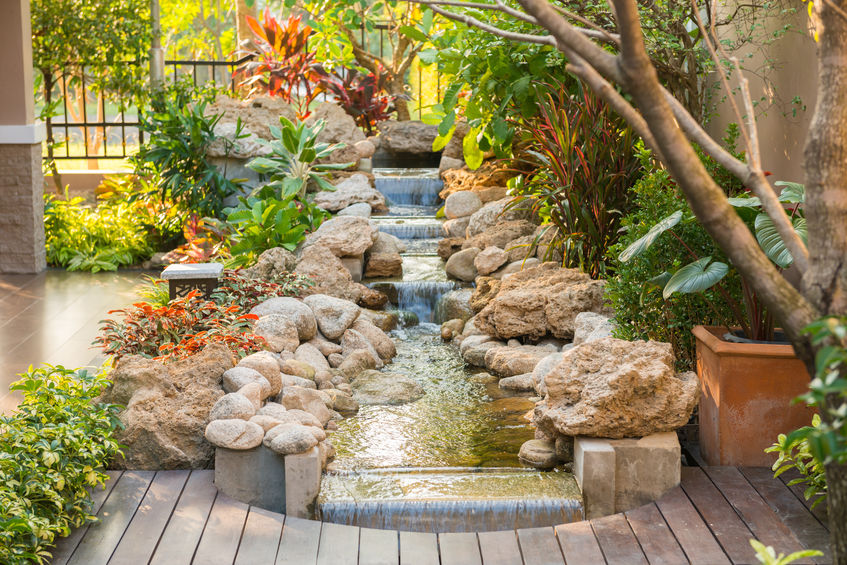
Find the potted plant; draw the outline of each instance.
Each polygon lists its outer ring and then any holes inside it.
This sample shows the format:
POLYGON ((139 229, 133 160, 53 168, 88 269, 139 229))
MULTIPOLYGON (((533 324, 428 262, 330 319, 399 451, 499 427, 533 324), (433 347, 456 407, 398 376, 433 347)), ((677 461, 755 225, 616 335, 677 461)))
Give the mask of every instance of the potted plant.
MULTIPOLYGON (((666 299, 675 293, 697 293, 713 287, 723 296, 733 313, 736 324, 735 328, 696 326, 693 331, 696 340, 697 371, 701 384, 699 419, 700 451, 707 464, 715 465, 771 466, 775 457, 765 452, 777 436, 810 424, 812 411, 803 404, 793 404, 792 400, 807 391, 810 378, 805 366, 795 355, 793 348, 774 327, 773 318, 747 282, 741 277, 741 305, 720 283, 732 269, 728 264, 697 255, 689 249, 693 261, 671 273, 665 271, 645 283, 645 289, 660 289, 666 299)), ((758 197, 743 196, 728 199, 751 227, 763 251, 782 270, 791 266, 793 259, 776 231, 770 218, 761 211, 758 197)), ((679 210, 659 222, 622 252, 619 259, 624 262, 642 253, 665 232, 675 237, 674 226, 685 221, 696 221, 691 213, 679 210)), ((805 193, 803 184, 776 182, 782 189, 779 197, 791 218, 795 230, 805 241, 806 227, 802 207, 805 193)))

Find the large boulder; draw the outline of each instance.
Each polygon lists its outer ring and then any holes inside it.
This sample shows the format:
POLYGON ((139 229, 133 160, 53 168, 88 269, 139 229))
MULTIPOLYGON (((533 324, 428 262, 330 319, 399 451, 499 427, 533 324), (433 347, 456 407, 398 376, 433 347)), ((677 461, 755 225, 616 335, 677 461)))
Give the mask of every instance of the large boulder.
POLYGON ((342 216, 333 218, 322 223, 320 227, 306 238, 305 246, 319 245, 325 247, 338 257, 344 257, 361 256, 376 242, 378 230, 372 226, 368 219, 356 216, 342 216))
POLYGON ((455 253, 450 256, 445 265, 445 270, 448 275, 459 280, 467 282, 471 282, 477 277, 477 272, 474 263, 476 256, 480 253, 480 249, 475 247, 471 247, 455 253))
POLYGON ((390 153, 427 155, 433 153, 433 142, 438 135, 437 126, 425 124, 419 121, 398 121, 391 120, 379 123, 380 137, 380 148, 390 153))
POLYGON ((475 266, 479 275, 488 275, 498 269, 508 261, 508 255, 504 250, 499 247, 493 246, 487 246, 476 257, 474 261, 475 266))
POLYGON ((517 220, 529 220, 532 216, 532 211, 526 207, 520 206, 512 207, 507 210, 508 205, 512 199, 510 198, 502 198, 502 199, 487 203, 477 211, 471 215, 470 221, 467 230, 467 236, 471 237, 475 236, 500 223, 517 220))
POLYGON ((296 272, 311 279, 316 285, 309 290, 315 293, 320 293, 351 301, 358 303, 363 296, 366 289, 363 285, 354 282, 351 274, 338 257, 333 254, 328 248, 321 245, 311 245, 302 250, 296 268, 296 272))
POLYGON ((492 373, 502 377, 509 377, 531 373, 539 362, 551 353, 547 348, 525 345, 523 346, 494 348, 487 351, 484 358, 486 368, 492 373))
POLYGON ((311 309, 302 301, 298 299, 290 297, 272 297, 260 303, 249 312, 259 317, 260 319, 264 316, 272 314, 279 315, 289 319, 293 322, 297 329, 298 334, 300 341, 307 341, 315 336, 317 331, 317 325, 315 317, 311 309))
POLYGON ((373 212, 382 212, 387 211, 385 197, 378 191, 372 187, 368 177, 363 174, 355 174, 336 183, 334 191, 321 191, 315 194, 313 204, 331 212, 337 212, 356 204, 368 204, 373 212))
POLYGON ((282 247, 277 247, 266 250, 262 253, 254 265, 241 271, 242 274, 252 279, 270 280, 276 277, 290 272, 294 270, 296 263, 296 258, 294 254, 282 247))
POLYGON ((606 337, 611 337, 615 326, 609 317, 592 312, 580 312, 575 318, 574 325, 575 327, 573 341, 574 346, 606 337))
POLYGON ((534 423, 549 435, 603 437, 610 438, 641 437, 656 433, 672 431, 687 423, 699 399, 699 380, 694 372, 675 374, 672 346, 668 343, 636 341, 631 342, 608 337, 580 345, 564 352, 562 359, 545 378, 547 398, 535 408, 534 423))
POLYGON ((497 279, 489 277, 481 276, 476 279, 476 285, 470 298, 469 305, 473 314, 480 312, 498 293, 501 285, 501 281, 497 279))
POLYGON ((326 101, 319 105, 309 116, 305 121, 306 125, 312 126, 319 120, 323 120, 324 127, 317 137, 317 142, 333 144, 337 143, 344 144, 344 147, 337 149, 329 156, 318 161, 320 163, 349 163, 356 165, 361 157, 360 151, 356 146, 357 142, 366 140, 365 135, 356 124, 354 119, 338 105, 332 102, 326 101))
POLYGON ((358 374, 352 382, 353 398, 361 405, 392 405, 405 404, 417 400, 424 395, 423 387, 414 380, 402 374, 388 373, 372 370, 367 370, 358 374))
MULTIPOLYGON (((271 126, 279 127, 279 120, 281 116, 291 120, 296 120, 296 111, 292 105, 283 101, 280 97, 264 96, 257 96, 248 100, 235 99, 225 95, 219 95, 213 104, 207 105, 204 113, 208 116, 219 114, 223 114, 217 125, 230 124, 234 126, 239 119, 245 128, 260 138, 267 140, 273 139, 270 129, 271 126)), ((246 157, 255 156, 251 154, 246 157)))
POLYGON ((352 324, 360 314, 361 308, 354 303, 349 301, 322 294, 314 294, 304 298, 304 302, 311 308, 317 321, 321 334, 332 340, 339 339, 352 324))
POLYGON ((605 281, 591 280, 588 275, 576 269, 564 269, 553 263, 545 263, 515 273, 503 279, 499 291, 477 315, 476 326, 483 332, 501 339, 524 337, 539 339, 548 334, 560 339, 572 339, 576 314, 586 311, 602 312, 605 281))
POLYGON ((256 321, 253 327, 253 333, 265 339, 271 351, 278 352, 286 351, 293 352, 299 344, 299 331, 294 321, 288 316, 281 314, 269 314, 261 317, 256 321))
POLYGON ((475 289, 465 288, 450 291, 444 294, 439 300, 436 306, 435 319, 436 322, 444 322, 455 319, 467 320, 473 316, 470 304, 471 297, 475 289))
POLYGON ((114 462, 117 467, 128 469, 200 469, 209 467, 214 457, 214 448, 204 437, 209 414, 213 406, 224 394, 221 385, 223 373, 234 366, 232 353, 224 345, 209 345, 202 352, 168 365, 138 356, 127 356, 120 361, 110 375, 114 383, 105 396, 105 401, 126 403, 127 408, 119 416, 125 428, 117 433, 116 439, 126 446, 123 457, 114 462))
POLYGON ((445 200, 444 211, 446 217, 451 220, 470 216, 482 207, 482 203, 478 195, 471 191, 463 191, 450 194, 445 200))
POLYGON ((527 220, 521 219, 513 220, 502 220, 466 240, 463 244, 463 248, 474 247, 478 247, 482 249, 492 246, 498 247, 502 249, 511 248, 512 242, 529 235, 535 232, 536 226, 527 220))

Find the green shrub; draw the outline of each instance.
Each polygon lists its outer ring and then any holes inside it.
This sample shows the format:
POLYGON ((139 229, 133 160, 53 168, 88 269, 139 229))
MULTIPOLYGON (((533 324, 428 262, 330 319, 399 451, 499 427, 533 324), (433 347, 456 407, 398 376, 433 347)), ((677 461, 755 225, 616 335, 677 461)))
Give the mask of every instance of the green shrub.
POLYGON ((47 262, 52 265, 65 267, 69 270, 83 270, 97 272, 102 270, 113 271, 120 267, 134 264, 151 256, 153 249, 147 240, 148 232, 141 221, 145 206, 142 202, 130 202, 125 198, 116 197, 103 200, 96 206, 86 206, 81 198, 61 199, 53 195, 45 195, 44 219, 47 262))
POLYGON ((24 399, 13 415, 0 418, 0 564, 44 563, 49 557, 49 549, 56 537, 68 535, 72 527, 78 527, 95 518, 90 514, 90 495, 87 489, 102 485, 108 477, 103 471, 104 465, 118 453, 120 447, 113 437, 120 424, 117 415, 121 407, 93 402, 110 383, 104 373, 94 374, 82 369, 75 371, 59 366, 49 366, 36 370, 31 369, 10 389, 22 392, 24 399))
POLYGON ((802 428, 798 431, 807 435, 805 437, 799 438, 795 435, 790 438, 785 434, 779 434, 777 442, 764 452, 779 454, 777 460, 772 466, 775 478, 787 471, 792 470, 799 472, 800 476, 789 481, 788 486, 800 484, 805 485, 804 494, 806 500, 813 500, 812 507, 824 501, 827 489, 824 464, 815 458, 809 443, 808 437, 820 431, 821 423, 820 416, 816 413, 813 417, 812 426, 802 428))
MULTIPOLYGON (((695 358, 695 347, 691 329, 697 324, 730 325, 733 319, 732 313, 721 295, 713 288, 701 294, 674 294, 665 301, 660 292, 648 282, 665 271, 672 272, 691 261, 692 255, 726 261, 723 254, 702 227, 695 221, 680 223, 674 230, 679 237, 665 237, 657 239, 645 252, 622 264, 618 259, 620 253, 638 239, 660 220, 681 209, 687 210, 687 203, 666 170, 654 167, 648 152, 641 155, 644 170, 650 170, 633 187, 634 198, 632 211, 621 220, 623 232, 618 242, 609 249, 609 258, 617 275, 607 281, 607 296, 615 310, 616 337, 629 340, 650 339, 672 343, 679 369, 693 369, 695 358)), ((728 277, 726 287, 740 292, 740 282, 734 270, 728 277)))

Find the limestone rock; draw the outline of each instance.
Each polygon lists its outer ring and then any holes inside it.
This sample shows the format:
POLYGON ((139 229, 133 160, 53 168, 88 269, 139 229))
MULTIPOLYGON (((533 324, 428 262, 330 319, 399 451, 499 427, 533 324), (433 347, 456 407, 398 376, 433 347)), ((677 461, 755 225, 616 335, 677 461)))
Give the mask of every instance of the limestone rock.
POLYGON ((513 262, 507 264, 490 275, 493 278, 503 280, 515 274, 524 270, 538 266, 540 262, 537 258, 531 257, 526 259, 513 262))
POLYGON ((253 383, 258 383, 266 397, 271 394, 271 386, 268 380, 259 372, 251 368, 243 366, 237 366, 224 372, 223 377, 223 389, 229 393, 238 391, 248 384, 253 383))
POLYGON ((532 375, 536 392, 543 397, 547 392, 545 378, 561 361, 563 356, 563 352, 555 352, 549 354, 540 361, 533 370, 532 375))
POLYGON ((406 245, 397 236, 383 232, 378 232, 377 239, 369 251, 370 254, 380 253, 397 254, 402 253, 406 251, 406 245))
POLYGON ((214 103, 206 106, 205 115, 223 114, 219 124, 234 124, 240 119, 245 127, 262 139, 269 140, 274 139, 268 126, 279 126, 279 117, 283 116, 290 120, 296 120, 296 111, 290 104, 283 101, 280 97, 262 96, 257 96, 247 100, 236 99, 222 94, 217 97, 214 103))
POLYGON ((360 350, 365 350, 373 356, 376 368, 381 368, 384 364, 381 358, 369 340, 359 332, 353 329, 348 329, 343 335, 341 340, 342 352, 342 356, 346 358, 355 351, 360 350))
POLYGON ((377 290, 366 287, 360 284, 358 286, 361 294, 357 302, 361 307, 369 309, 376 309, 384 307, 388 301, 387 295, 377 290))
POLYGON ((361 255, 376 242, 378 230, 371 225, 368 219, 354 216, 342 216, 333 218, 322 223, 320 227, 306 238, 305 246, 319 245, 325 247, 338 257, 353 256, 361 255))
POLYGON ((367 288, 354 282, 351 274, 339 258, 334 255, 329 249, 321 245, 310 245, 302 250, 296 268, 296 272, 313 280, 316 284, 311 290, 315 293, 320 293, 355 302, 359 301, 367 288))
POLYGON ((532 217, 532 213, 527 206, 517 206, 506 210, 507 206, 511 201, 511 198, 504 198, 486 204, 472 215, 468 226, 467 233, 468 237, 473 237, 500 223, 515 220, 527 220, 532 217))
POLYGON ((362 202, 351 204, 337 212, 337 216, 355 216, 367 218, 371 217, 372 209, 370 204, 362 202))
POLYGON ((445 221, 442 225, 445 234, 450 238, 457 238, 464 239, 470 219, 470 217, 459 218, 445 221))
POLYGON ((508 258, 507 262, 510 263, 521 261, 534 256, 536 249, 533 235, 525 235, 512 240, 505 245, 504 250, 507 254, 508 258))
POLYGON ((360 405, 397 405, 412 402, 422 397, 424 393, 423 388, 414 380, 402 374, 388 373, 372 370, 367 370, 356 376, 352 383, 353 397, 360 405))
MULTIPOLYGON (((351 352, 345 357, 338 356, 342 360, 338 365, 338 370, 348 378, 352 379, 364 371, 375 369, 377 365, 377 362, 373 352, 366 349, 359 349, 351 352)), ((332 365, 332 360, 329 361, 332 365)))
POLYGON ((494 246, 490 246, 483 249, 474 259, 474 265, 479 275, 487 275, 495 271, 508 261, 508 254, 501 248, 494 246))
POLYGON ((450 341, 461 334, 465 324, 465 321, 460 318, 456 318, 442 323, 440 332, 443 340, 450 341))
POLYGON ((215 446, 235 450, 246 450, 259 446, 262 442, 265 433, 263 428, 258 424, 240 419, 230 419, 226 420, 213 420, 205 428, 205 438, 215 446))
POLYGON ((524 345, 525 346, 493 348, 487 351, 484 358, 486 368, 491 372, 502 377, 508 377, 531 373, 539 362, 551 353, 547 349, 524 345))
POLYGON ((450 194, 445 200, 444 211, 446 217, 451 220, 470 216, 482 207, 482 203, 478 195, 471 191, 463 191, 450 194))
POLYGON ((445 321, 455 319, 468 320, 473 314, 470 307, 471 297, 474 291, 469 288, 463 288, 450 291, 444 294, 439 300, 436 306, 435 317, 436 321, 445 321))
POLYGON ((355 174, 335 184, 335 191, 321 191, 315 194, 313 204, 330 212, 336 212, 347 208, 353 205, 365 204, 369 206, 368 217, 372 211, 379 212, 387 211, 385 197, 373 187, 367 177, 362 174, 355 174))
POLYGON ((459 169, 464 166, 464 160, 447 156, 443 154, 439 162, 439 173, 443 173, 446 171, 453 169, 459 169))
POLYGON ((310 128, 319 120, 323 121, 324 127, 317 136, 318 143, 345 144, 342 148, 335 150, 328 158, 319 159, 318 163, 349 163, 353 165, 357 164, 360 157, 359 151, 354 144, 366 139, 360 128, 355 124, 355 120, 335 102, 325 101, 315 108, 305 122, 310 128))
POLYGON ((614 326, 609 317, 592 312, 582 312, 577 314, 574 320, 574 333, 573 342, 574 346, 606 337, 611 337, 614 326))
POLYGON ((479 313, 499 292, 501 284, 500 280, 489 277, 481 276, 476 279, 476 286, 473 290, 469 303, 472 313, 479 313))
POLYGON ((448 260, 454 254, 461 250, 464 239, 463 237, 449 237, 440 240, 438 243, 437 253, 442 260, 448 260))
POLYGON ((295 360, 303 362, 308 364, 315 369, 315 374, 321 371, 328 370, 330 367, 324 355, 315 347, 311 343, 307 342, 300 345, 295 352, 295 360))
POLYGON ((402 276, 403 268, 402 270, 403 261, 402 256, 398 253, 369 253, 364 274, 365 278, 373 278, 396 277, 402 276))
POLYGON ((352 324, 359 315, 361 309, 355 303, 323 294, 314 294, 304 298, 304 302, 312 311, 322 334, 330 339, 338 339, 352 324))
POLYGON ((305 426, 290 424, 283 424, 267 432, 269 434, 278 428, 282 428, 275 433, 271 435, 272 439, 266 446, 275 452, 281 455, 291 455, 305 452, 317 445, 318 441, 314 435, 305 426))
POLYGON ((282 385, 280 371, 280 367, 277 361, 271 353, 266 351, 261 351, 242 358, 238 363, 236 367, 244 367, 252 369, 260 373, 268 382, 270 386, 270 390, 269 395, 275 395, 280 392, 282 385))
POLYGON ((498 384, 499 388, 519 392, 535 392, 535 382, 532 373, 525 373, 501 379, 498 384))
POLYGON ((397 353, 394 341, 384 332, 369 321, 359 318, 354 323, 351 328, 363 336, 372 346, 382 360, 388 361, 394 357, 397 353))
POLYGON ((267 250, 262 253, 254 265, 241 271, 243 275, 253 279, 270 280, 274 278, 290 272, 294 270, 296 263, 296 259, 295 255, 286 249, 281 247, 276 247, 267 250))
MULTIPOLYGON (((486 161, 477 170, 470 170, 467 166, 441 171, 441 177, 444 182, 444 188, 441 193, 441 198, 446 198, 452 193, 462 191, 472 191, 478 195, 483 203, 489 202, 504 198, 507 192, 506 187, 508 180, 515 175, 515 171, 510 171, 508 166, 492 161, 486 161)), ((462 143, 464 135, 459 134, 459 124, 449 144, 444 150, 443 155, 458 159, 463 157, 462 143)))
POLYGON ((342 349, 340 345, 328 340, 319 332, 312 340, 306 343, 316 348, 325 358, 334 353, 341 353, 342 349))
POLYGON ((277 314, 287 318, 295 324, 298 334, 300 340, 307 341, 315 336, 317 329, 317 324, 312 310, 302 301, 295 298, 287 297, 272 297, 262 302, 253 308, 249 313, 262 317, 271 314, 277 314))
POLYGON ((695 373, 675 374, 672 346, 666 343, 637 341, 631 342, 608 337, 580 345, 564 352, 562 360, 545 378, 548 393, 545 401, 537 407, 534 420, 538 427, 552 434, 571 436, 605 437, 609 438, 642 437, 655 433, 672 431, 686 424, 699 399, 699 382, 695 373))
POLYGON ((296 326, 293 321, 284 315, 276 314, 272 314, 261 317, 257 320, 253 327, 253 333, 264 338, 267 342, 270 349, 275 352, 286 351, 294 351, 299 343, 299 334, 296 326))
POLYGON ((403 121, 388 120, 378 124, 380 132, 380 148, 390 153, 427 155, 433 153, 432 147, 434 141, 438 134, 437 126, 425 124, 423 122, 410 120, 403 121))
POLYGON ((212 408, 208 416, 208 420, 216 420, 239 419, 248 420, 255 415, 256 410, 252 402, 245 396, 237 392, 226 394, 217 401, 212 408))
POLYGON ((474 263, 475 258, 480 253, 480 248, 472 247, 457 252, 450 256, 445 266, 445 270, 447 274, 457 279, 468 282, 472 282, 477 277, 477 272, 474 263))
POLYGON ((313 415, 316 418, 324 425, 330 420, 331 415, 318 391, 316 390, 293 386, 284 388, 281 395, 280 402, 287 410, 301 410, 313 415))
MULTIPOLYGON (((482 367, 486 366, 485 358, 490 350, 505 347, 505 342, 489 339, 480 343, 475 343, 462 350, 462 356, 465 362, 473 366, 482 367)), ((463 344, 470 338, 463 340, 463 344)))
POLYGON ((284 363, 281 371, 287 375, 291 375, 313 381, 315 376, 316 370, 310 363, 296 359, 287 359, 284 363))
POLYGON ((502 249, 510 248, 512 243, 520 238, 531 235, 537 227, 529 221, 519 219, 509 221, 503 220, 488 228, 476 235, 468 238, 463 245, 464 248, 473 247, 478 247, 483 249, 492 246, 499 247, 502 249))
POLYGON ((530 466, 541 469, 549 469, 554 467, 558 462, 554 442, 540 439, 535 439, 525 442, 521 447, 519 453, 519 459, 524 463, 530 466))

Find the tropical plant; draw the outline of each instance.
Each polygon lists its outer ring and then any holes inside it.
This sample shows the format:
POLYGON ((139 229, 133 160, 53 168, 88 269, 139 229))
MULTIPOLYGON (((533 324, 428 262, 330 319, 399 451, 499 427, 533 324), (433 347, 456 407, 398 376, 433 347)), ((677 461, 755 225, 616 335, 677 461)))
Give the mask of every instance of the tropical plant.
POLYGON ((314 284, 311 280, 295 273, 288 273, 260 279, 245 276, 239 271, 226 270, 217 289, 212 293, 212 299, 222 305, 236 305, 244 312, 248 312, 261 302, 271 297, 299 296, 314 284))
POLYGON ((135 291, 137 295, 144 299, 144 301, 156 307, 166 306, 170 301, 169 282, 149 275, 144 275, 145 282, 137 287, 135 291))
POLYGON ((222 231, 217 223, 207 218, 202 218, 196 214, 190 214, 183 227, 183 236, 186 242, 171 251, 165 256, 165 260, 172 263, 206 263, 229 256, 228 248, 229 242, 228 235, 222 231))
POLYGON ((510 191, 514 196, 509 206, 530 208, 558 229, 548 250, 561 249, 565 266, 578 268, 594 277, 606 277, 608 269, 607 252, 620 235, 620 217, 629 210, 631 198, 630 188, 641 173, 641 165, 634 149, 636 139, 631 128, 604 103, 589 91, 581 88, 572 93, 563 82, 536 87, 537 117, 524 122, 522 129, 526 136, 522 168, 535 171, 529 175, 516 177, 510 181, 510 191))
POLYGON ((82 197, 70 198, 66 191, 64 200, 51 194, 45 195, 44 218, 47 262, 52 265, 62 266, 70 270, 82 270, 97 272, 102 270, 113 271, 119 267, 132 265, 150 257, 154 250, 147 241, 148 234, 139 219, 146 209, 144 203, 128 201, 124 198, 105 198, 95 207, 86 206, 82 197))
POLYGON ((48 562, 51 550, 57 536, 67 536, 72 529, 95 519, 91 512, 90 491, 109 479, 103 470, 109 461, 121 452, 114 435, 121 425, 118 416, 119 406, 100 403, 96 400, 111 383, 104 373, 90 373, 85 369, 73 370, 50 365, 37 369, 30 368, 10 389, 23 394, 23 400, 12 414, 0 417, 0 562, 11 565, 48 562))
POLYGON ((376 66, 375 71, 365 74, 356 69, 338 68, 328 71, 322 67, 316 73, 317 79, 323 90, 332 94, 335 101, 344 109, 346 113, 353 117, 359 127, 363 129, 368 136, 374 135, 377 123, 389 119, 390 115, 393 110, 393 104, 398 95, 387 93, 387 86, 391 79, 390 74, 380 66, 376 66))
POLYGON ((241 84, 250 88, 252 94, 259 92, 273 96, 279 96, 285 101, 297 105, 299 118, 304 119, 310 114, 309 105, 321 91, 315 87, 317 65, 314 52, 309 51, 308 42, 312 29, 307 25, 302 25, 300 15, 290 15, 282 24, 266 9, 261 23, 251 16, 246 17, 247 22, 254 34, 257 50, 247 53, 253 57, 237 69, 236 73, 245 77, 241 84))
POLYGON ((803 428, 789 440, 788 435, 780 433, 775 444, 764 451, 771 453, 777 453, 778 457, 772 467, 775 478, 790 470, 798 472, 800 476, 790 480, 787 486, 805 485, 804 496, 807 500, 813 500, 812 509, 825 500, 826 492, 826 482, 824 466, 821 460, 816 459, 808 442, 808 437, 817 433, 821 426, 821 420, 819 415, 815 413, 810 428, 817 428, 818 430, 803 428))
POLYGON ((319 160, 329 157, 335 150, 343 148, 344 144, 330 144, 317 141, 326 124, 323 120, 317 120, 313 125, 309 126, 302 122, 295 124, 281 115, 279 128, 271 126, 270 130, 275 139, 267 143, 272 152, 268 156, 255 158, 246 165, 270 181, 253 193, 261 196, 274 195, 278 198, 284 199, 290 196, 303 200, 310 185, 322 190, 335 190, 334 186, 325 180, 327 173, 334 170, 342 170, 350 167, 353 163, 335 164, 319 164, 319 160))
POLYGON ((757 560, 763 565, 788 565, 802 559, 824 555, 820 550, 803 550, 792 553, 786 556, 782 553, 778 554, 772 546, 767 546, 755 539, 751 539, 750 544, 756 553, 757 560))

